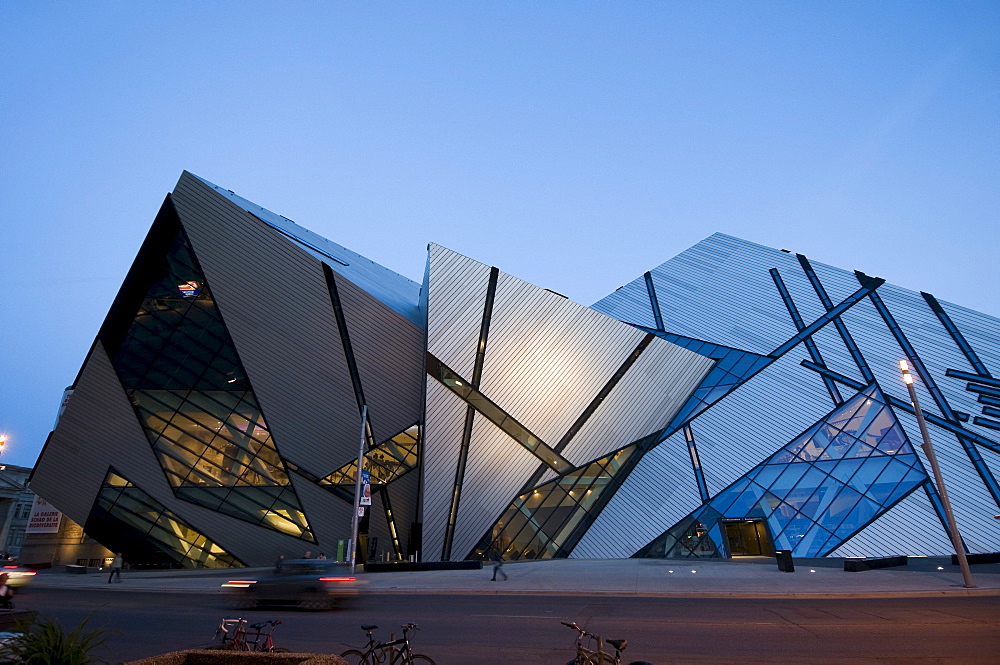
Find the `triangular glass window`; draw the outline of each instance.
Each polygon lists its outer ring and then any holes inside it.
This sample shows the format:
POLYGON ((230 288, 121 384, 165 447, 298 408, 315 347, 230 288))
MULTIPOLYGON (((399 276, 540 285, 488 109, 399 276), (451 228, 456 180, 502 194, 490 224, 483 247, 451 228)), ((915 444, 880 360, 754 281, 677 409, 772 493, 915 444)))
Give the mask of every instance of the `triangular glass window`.
POLYGON ((211 290, 169 201, 159 216, 100 336, 148 439, 177 497, 310 542, 315 541, 278 451, 215 302, 211 290), (135 303, 130 319, 126 315, 130 300, 135 303), (117 311, 117 324, 109 323, 117 311))

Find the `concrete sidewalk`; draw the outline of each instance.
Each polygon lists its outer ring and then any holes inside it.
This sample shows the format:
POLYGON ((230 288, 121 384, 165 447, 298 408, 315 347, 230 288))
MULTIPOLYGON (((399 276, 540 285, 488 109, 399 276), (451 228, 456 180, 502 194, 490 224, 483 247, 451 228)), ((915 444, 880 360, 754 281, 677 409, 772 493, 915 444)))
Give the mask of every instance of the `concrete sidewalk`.
MULTIPOLYGON (((558 560, 509 562, 503 568, 509 580, 491 582, 492 566, 486 564, 482 570, 462 570, 365 573, 359 566, 357 575, 369 593, 513 594, 556 594, 736 598, 798 597, 804 598, 919 597, 950 595, 1000 595, 1000 563, 971 566, 976 589, 963 588, 960 570, 946 558, 910 558, 907 566, 854 573, 843 571, 843 559, 796 559, 794 573, 781 572, 772 558, 727 560, 628 559, 620 560, 558 560)), ((40 571, 31 584, 35 587, 92 588, 121 591, 202 592, 221 591, 220 584, 231 579, 253 579, 271 574, 270 568, 208 570, 130 571, 122 574, 122 583, 107 584, 107 572, 72 574, 60 567, 40 571)))

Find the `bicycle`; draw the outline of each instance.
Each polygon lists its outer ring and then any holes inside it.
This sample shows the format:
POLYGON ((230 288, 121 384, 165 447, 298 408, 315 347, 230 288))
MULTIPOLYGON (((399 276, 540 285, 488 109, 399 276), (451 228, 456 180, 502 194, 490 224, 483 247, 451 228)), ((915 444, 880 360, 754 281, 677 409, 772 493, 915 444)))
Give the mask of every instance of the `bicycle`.
MULTIPOLYGON (((600 636, 584 630, 575 623, 560 622, 565 626, 578 631, 576 643, 576 657, 566 665, 622 665, 621 656, 627 645, 627 640, 605 640, 600 636), (603 650, 605 642, 615 648, 615 652, 613 656, 603 650), (585 638, 596 643, 596 650, 588 648, 584 644, 585 638)), ((632 661, 627 665, 652 665, 645 661, 632 661)))
POLYGON ((283 622, 279 620, 269 620, 261 623, 253 624, 249 627, 256 631, 244 633, 246 638, 254 637, 252 646, 247 642, 250 651, 259 652, 288 653, 289 649, 276 647, 273 640, 273 634, 274 628, 283 622), (264 631, 265 626, 269 629, 264 631))
POLYGON ((213 644, 209 649, 239 651, 249 651, 249 647, 246 642, 246 629, 247 619, 241 618, 223 618, 220 622, 217 628, 213 639, 218 640, 218 644, 213 644), (232 628, 232 634, 229 633, 232 628))
POLYGON ((378 625, 362 625, 361 629, 366 631, 368 641, 363 651, 355 649, 345 651, 340 655, 351 665, 437 665, 430 657, 412 652, 408 636, 408 632, 418 630, 417 624, 411 622, 403 625, 403 637, 385 643, 377 641, 373 636, 373 631, 377 629, 378 625))

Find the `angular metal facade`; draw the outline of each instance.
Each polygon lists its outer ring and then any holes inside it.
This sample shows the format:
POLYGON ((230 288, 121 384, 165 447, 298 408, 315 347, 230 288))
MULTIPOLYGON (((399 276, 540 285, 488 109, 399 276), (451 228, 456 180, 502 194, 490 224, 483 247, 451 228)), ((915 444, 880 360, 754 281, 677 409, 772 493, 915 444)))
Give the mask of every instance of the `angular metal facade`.
POLYGON ((801 556, 947 553, 950 547, 935 489, 928 479, 914 416, 895 366, 900 357, 911 360, 963 537, 970 552, 1000 550, 1000 535, 992 518, 1000 504, 1000 320, 810 260, 717 233, 588 308, 432 243, 423 284, 417 284, 228 191, 185 172, 161 209, 75 382, 73 395, 36 465, 31 488, 135 565, 202 567, 268 565, 279 553, 334 552, 349 536, 359 443, 372 484, 372 504, 361 521, 363 556, 424 559, 670 556, 733 556, 786 548, 801 556))

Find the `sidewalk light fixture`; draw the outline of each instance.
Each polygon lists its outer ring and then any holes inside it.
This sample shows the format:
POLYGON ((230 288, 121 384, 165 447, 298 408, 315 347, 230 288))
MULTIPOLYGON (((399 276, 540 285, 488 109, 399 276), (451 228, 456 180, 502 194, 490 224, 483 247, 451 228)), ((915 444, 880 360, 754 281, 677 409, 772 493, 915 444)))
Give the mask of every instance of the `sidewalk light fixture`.
POLYGON ((934 477, 934 481, 944 509, 951 537, 962 572, 965 588, 975 588, 962 542, 950 503, 923 414, 919 404, 914 385, 914 379, 906 360, 900 360, 899 365, 917 420, 923 441, 922 448, 931 466, 934 477))

